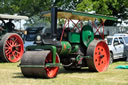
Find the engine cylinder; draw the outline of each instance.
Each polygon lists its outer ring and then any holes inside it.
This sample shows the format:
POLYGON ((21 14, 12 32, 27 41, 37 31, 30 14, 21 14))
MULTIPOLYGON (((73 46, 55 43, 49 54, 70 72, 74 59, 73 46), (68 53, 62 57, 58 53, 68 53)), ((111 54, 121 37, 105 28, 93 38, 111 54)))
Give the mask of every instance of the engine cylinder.
POLYGON ((66 41, 62 41, 61 43, 62 47, 60 53, 58 54, 62 55, 69 54, 70 53, 72 48, 70 43, 66 41))

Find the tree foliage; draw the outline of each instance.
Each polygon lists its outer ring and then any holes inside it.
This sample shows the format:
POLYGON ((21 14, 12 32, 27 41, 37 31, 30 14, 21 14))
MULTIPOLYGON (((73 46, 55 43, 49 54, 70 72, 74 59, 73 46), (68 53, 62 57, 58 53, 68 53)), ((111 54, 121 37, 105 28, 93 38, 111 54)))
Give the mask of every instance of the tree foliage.
POLYGON ((0 2, 0 5, 2 10, 0 10, 0 13, 17 14, 31 16, 40 14, 41 12, 46 10, 50 9, 51 1, 49 0, 4 0, 0 2))
POLYGON ((31 16, 36 15, 40 15, 42 11, 50 10, 51 6, 57 6, 62 9, 70 10, 74 10, 77 9, 79 11, 84 11, 88 12, 94 10, 92 11, 96 11, 96 13, 101 14, 110 15, 110 16, 112 15, 122 19, 124 19, 128 18, 128 1, 126 0, 1 0, 0 3, 0 9, 1 7, 0 13, 17 14, 31 16))
POLYGON ((102 14, 111 16, 115 16, 119 18, 125 20, 123 19, 128 19, 128 8, 127 10, 128 6, 128 1, 126 0, 84 0, 79 4, 77 6, 77 10, 80 11, 84 11, 89 12, 90 11, 94 11, 99 14, 102 14))
POLYGON ((1 7, 0 13, 15 14, 21 15, 25 15, 31 17, 31 20, 34 19, 33 16, 38 16, 40 17, 42 12, 45 11, 50 10, 52 6, 56 6, 61 9, 71 10, 75 10, 87 12, 94 11, 98 14, 108 15, 111 16, 115 16, 123 20, 126 19, 128 19, 128 1, 126 0, 1 0, 0 3, 0 9, 1 7))
POLYGON ((51 9, 52 6, 56 6, 61 9, 72 10, 74 10, 76 8, 77 4, 81 2, 83 0, 1 0, 0 3, 0 9, 1 7, 0 13, 12 14, 25 15, 29 17, 30 17, 29 22, 30 24, 34 23, 38 23, 36 22, 40 21, 41 17, 40 19, 41 14, 43 11, 47 11, 51 9))
POLYGON ((15 14, 25 15, 29 16, 38 15, 42 12, 48 10, 50 10, 51 6, 57 6, 62 9, 72 9, 72 10, 76 8, 77 4, 80 3, 81 0, 1 0, 0 3, 0 9, 1 7, 0 13, 4 13, 13 14, 17 13, 15 14))

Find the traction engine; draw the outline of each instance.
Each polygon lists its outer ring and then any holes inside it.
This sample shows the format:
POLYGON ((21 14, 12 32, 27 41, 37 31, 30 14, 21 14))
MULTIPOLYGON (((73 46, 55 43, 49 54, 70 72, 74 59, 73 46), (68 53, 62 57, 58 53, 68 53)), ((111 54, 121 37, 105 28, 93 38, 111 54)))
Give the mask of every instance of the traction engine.
MULTIPOLYGON (((64 16, 70 17, 74 18, 74 15, 78 18, 77 14, 72 15, 71 17, 70 13, 72 12, 60 10, 54 7, 54 8, 51 9, 51 14, 46 14, 46 16, 51 16, 51 33, 50 37, 46 37, 50 35, 48 35, 44 36, 39 34, 40 35, 37 35, 35 43, 37 44, 36 46, 34 45, 29 46, 25 49, 28 50, 24 54, 21 60, 20 67, 22 72, 25 77, 35 77, 48 78, 52 78, 56 77, 59 69, 59 66, 63 66, 65 70, 70 70, 74 71, 75 70, 79 70, 83 67, 88 67, 90 71, 103 72, 108 68, 109 64, 109 57, 110 59, 109 51, 108 47, 104 40, 96 40, 94 39, 94 35, 92 27, 89 25, 81 26, 81 28, 77 33, 75 30, 75 32, 67 28, 66 27, 66 22, 64 26, 64 27, 61 31, 57 29, 57 17, 60 18, 64 18, 64 16)), ((75 13, 80 13, 78 12, 73 12, 75 13)), ((90 16, 86 14, 84 14, 87 16, 90 16)))
POLYGON ((19 31, 20 32, 15 31, 9 27, 7 25, 5 22, 5 20, 19 20, 23 19, 26 20, 29 18, 26 16, 20 16, 10 15, 0 14, 0 19, 2 22, 2 24, 0 26, 0 61, 3 62, 10 62, 14 63, 19 61, 20 59, 21 61, 21 58, 24 52, 24 44, 22 39, 20 35, 18 35, 22 33, 19 31), (10 30, 12 31, 9 31, 10 30))

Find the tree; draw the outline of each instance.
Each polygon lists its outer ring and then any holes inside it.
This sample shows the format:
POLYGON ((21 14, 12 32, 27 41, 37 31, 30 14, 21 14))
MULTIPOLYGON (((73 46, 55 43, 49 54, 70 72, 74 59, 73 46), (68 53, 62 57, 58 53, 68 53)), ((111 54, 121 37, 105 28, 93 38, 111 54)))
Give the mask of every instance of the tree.
POLYGON ((0 11, 1 13, 16 14, 24 15, 31 16, 40 14, 41 12, 49 9, 51 4, 50 0, 2 0, 4 1, 0 1, 2 11, 1 9, 0 11))
POLYGON ((54 5, 54 6, 58 6, 60 9, 69 10, 75 10, 77 5, 83 0, 55 0, 54 5))
POLYGON ((123 20, 128 19, 128 8, 127 10, 128 6, 128 1, 126 0, 84 0, 79 4, 77 5, 76 9, 79 11, 84 11, 89 12, 90 11, 94 11, 98 14, 101 14, 110 16, 114 16, 118 18, 123 20))
POLYGON ((62 9, 68 9, 66 10, 72 9, 72 10, 76 8, 77 4, 80 3, 81 0, 1 0, 0 3, 0 9, 1 7, 0 13, 2 13, 15 14, 15 13, 17 14, 31 16, 35 15, 39 15, 42 13, 40 12, 46 11, 51 9, 51 6, 57 6, 62 9))
POLYGON ((39 17, 43 15, 40 14, 44 11, 47 11, 51 9, 52 6, 56 6, 61 9, 72 10, 74 10, 76 7, 78 3, 81 3, 79 2, 83 0, 1 0, 0 3, 0 9, 1 7, 0 13, 15 14, 21 15, 25 15, 29 17, 30 17, 29 22, 31 24, 36 23, 41 20, 38 19, 42 19, 39 17))

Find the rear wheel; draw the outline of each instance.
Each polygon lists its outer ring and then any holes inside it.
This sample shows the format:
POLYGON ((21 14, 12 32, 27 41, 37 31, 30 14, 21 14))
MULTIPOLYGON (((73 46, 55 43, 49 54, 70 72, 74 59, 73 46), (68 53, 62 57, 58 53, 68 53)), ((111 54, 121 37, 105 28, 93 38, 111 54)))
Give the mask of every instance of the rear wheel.
POLYGON ((0 42, 0 56, 2 60, 3 61, 14 62, 18 62, 21 58, 24 52, 24 45, 22 44, 24 44, 22 39, 18 34, 14 33, 8 33, 3 36, 1 41, 0 42))
POLYGON ((104 41, 98 40, 93 40, 89 45, 87 51, 87 56, 91 56, 88 58, 87 59, 87 64, 90 70, 93 71, 101 72, 105 71, 108 67, 109 65, 109 61, 110 57, 109 50, 107 45, 104 41))

